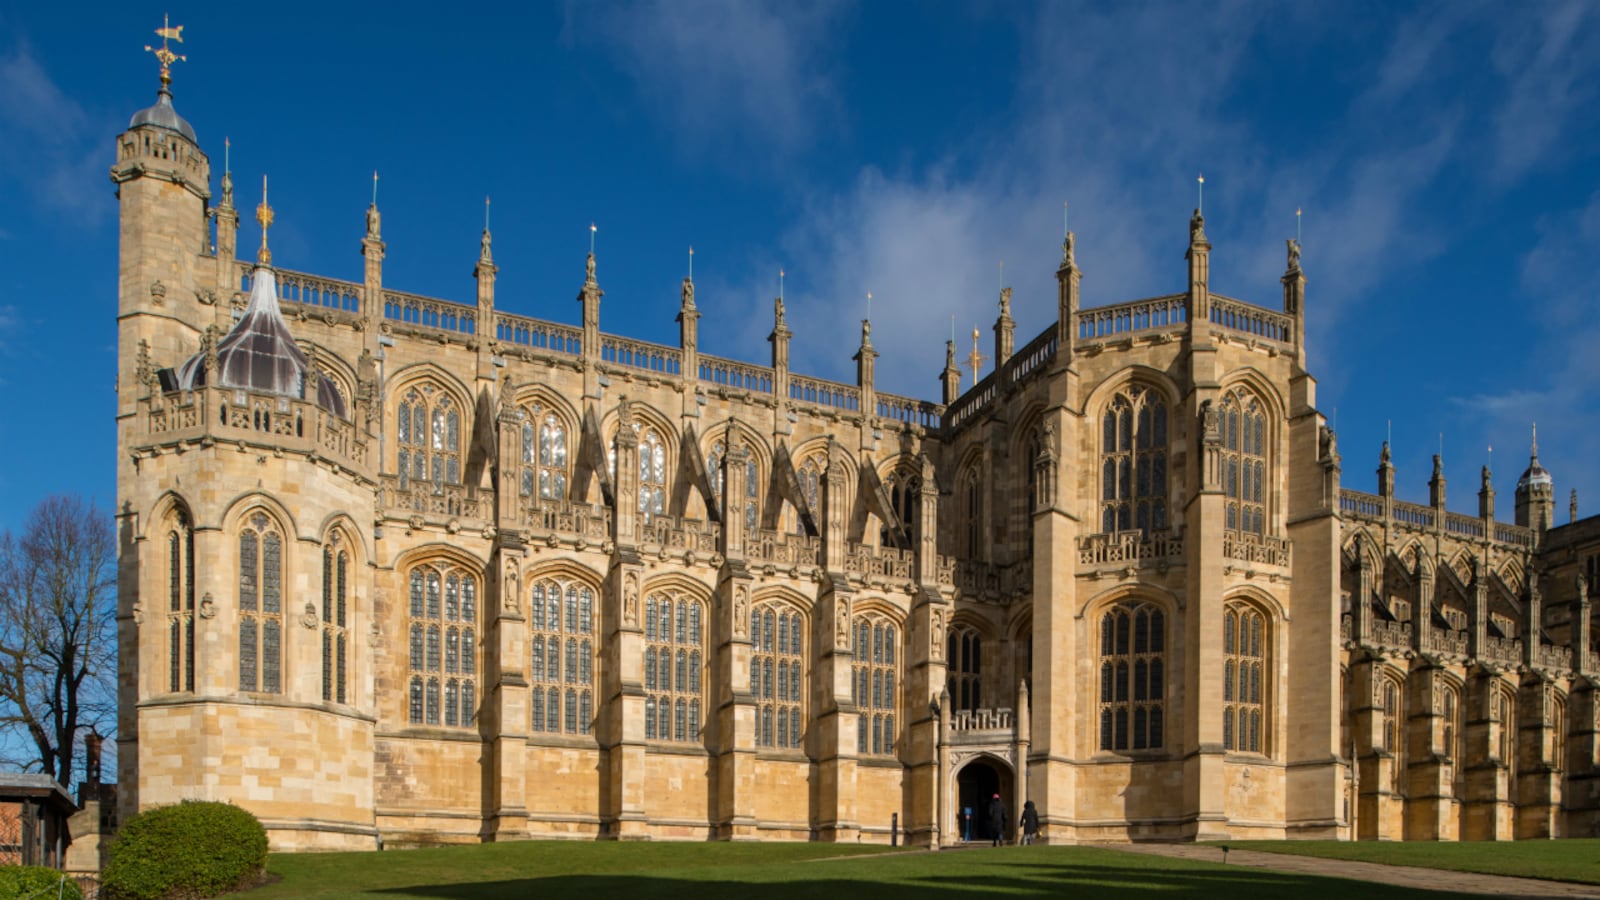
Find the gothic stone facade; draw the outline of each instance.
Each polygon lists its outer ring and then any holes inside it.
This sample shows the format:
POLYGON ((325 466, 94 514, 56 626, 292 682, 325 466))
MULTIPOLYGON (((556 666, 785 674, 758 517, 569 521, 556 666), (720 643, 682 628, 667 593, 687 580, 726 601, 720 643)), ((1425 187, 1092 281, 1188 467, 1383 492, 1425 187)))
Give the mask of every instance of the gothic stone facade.
POLYGON ((142 114, 117 141, 113 175, 121 205, 118 394, 122 813, 194 797, 238 802, 264 819, 276 848, 329 848, 529 838, 890 840, 893 826, 912 844, 949 844, 992 788, 1014 809, 1033 798, 1048 841, 1246 837, 1485 839, 1595 834, 1600 828, 1590 600, 1600 536, 1594 519, 1554 528, 1550 478, 1535 464, 1517 498, 1517 525, 1496 522, 1487 486, 1475 516, 1447 512, 1437 473, 1429 507, 1398 502, 1386 458, 1376 496, 1341 489, 1340 457, 1304 365, 1304 279, 1292 244, 1278 311, 1211 294, 1204 219, 1191 220, 1187 289, 1171 296, 1082 310, 1070 234, 1063 248, 1056 323, 1016 350, 1007 291, 994 329, 994 371, 965 392, 948 346, 942 405, 877 392, 870 330, 864 323, 854 385, 792 374, 780 301, 767 367, 701 354, 692 282, 683 284, 677 348, 604 334, 593 256, 577 296, 578 327, 498 310, 490 237, 484 233, 473 305, 428 299, 385 287, 380 216, 368 210, 360 283, 242 263, 230 177, 214 204, 209 161, 180 119, 142 114), (253 287, 275 284, 302 368, 300 390, 272 391, 231 375, 219 353, 253 287))

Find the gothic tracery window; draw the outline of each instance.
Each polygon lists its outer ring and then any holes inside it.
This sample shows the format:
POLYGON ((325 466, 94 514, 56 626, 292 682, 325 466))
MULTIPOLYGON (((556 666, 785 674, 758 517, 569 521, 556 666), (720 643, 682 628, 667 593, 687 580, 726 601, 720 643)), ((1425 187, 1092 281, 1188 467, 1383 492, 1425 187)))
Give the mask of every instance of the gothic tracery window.
POLYGON ((283 539, 275 525, 265 514, 257 513, 250 517, 239 533, 239 690, 249 692, 279 693, 281 689, 283 618, 283 539))
POLYGON ((350 553, 344 542, 342 532, 335 530, 329 536, 323 548, 323 572, 321 653, 322 669, 322 699, 343 704, 348 702, 349 640, 348 636, 350 553))
MULTIPOLYGON (((759 477, 758 466, 753 454, 748 454, 746 463, 744 504, 742 516, 746 532, 752 536, 757 529, 759 521, 759 477)), ((708 475, 714 496, 719 504, 722 500, 724 477, 723 467, 727 449, 722 442, 716 442, 707 459, 708 475)))
POLYGON ((852 687, 852 699, 861 712, 858 730, 858 752, 864 755, 893 755, 895 751, 898 673, 897 652, 898 639, 896 626, 884 616, 871 613, 856 617, 854 625, 854 657, 852 687))
POLYGON ((756 740, 757 746, 790 749, 800 747, 803 733, 803 628, 801 615, 782 604, 768 603, 757 606, 751 613, 751 632, 752 651, 750 687, 758 705, 756 740))
POLYGON ((947 651, 946 662, 948 669, 947 688, 954 711, 979 709, 981 705, 981 687, 982 653, 981 637, 976 630, 968 628, 952 628, 947 635, 947 651))
POLYGON ((645 646, 646 738, 651 740, 688 742, 699 741, 703 701, 704 607, 698 600, 673 593, 651 593, 645 599, 645 646))
MULTIPOLYGON (((917 474, 906 470, 895 470, 886 481, 885 487, 890 496, 890 509, 897 518, 908 540, 913 540, 917 519, 917 474)), ((887 522, 880 530, 880 546, 896 546, 896 540, 887 522)))
POLYGON ((639 484, 638 497, 638 512, 642 521, 649 522, 653 516, 663 514, 665 509, 666 459, 665 446, 652 428, 644 428, 640 435, 638 445, 639 484))
POLYGON ((1393 678, 1383 677, 1380 689, 1380 703, 1382 748, 1393 756, 1393 763, 1390 769, 1390 789, 1398 792, 1403 790, 1405 770, 1404 694, 1402 684, 1393 678))
POLYGON ((521 428, 522 452, 521 495, 527 498, 536 495, 540 499, 563 500, 567 495, 567 429, 553 412, 543 412, 542 416, 536 406, 531 413, 525 415, 521 428))
POLYGON ((1222 472, 1226 502, 1225 524, 1227 529, 1260 535, 1265 534, 1266 454, 1265 415, 1260 403, 1248 393, 1236 391, 1227 394, 1222 403, 1219 422, 1222 432, 1223 449, 1222 472))
POLYGON ((544 578, 533 585, 529 608, 530 636, 530 685, 531 731, 538 732, 592 734, 594 678, 593 674, 595 603, 594 592, 587 585, 544 578))
POLYGON ((1258 610, 1243 604, 1230 604, 1224 613, 1224 678, 1223 737, 1225 749, 1244 752, 1263 753, 1265 745, 1264 732, 1265 726, 1264 681, 1270 670, 1266 664, 1266 619, 1258 610))
POLYGON ((440 562, 415 566, 409 574, 409 607, 408 652, 409 660, 408 721, 412 724, 454 727, 471 727, 475 724, 478 645, 477 641, 478 601, 476 577, 457 567, 440 562))
POLYGON ((459 484, 461 476, 461 416, 452 399, 429 383, 408 390, 400 403, 397 414, 398 449, 397 470, 402 489, 414 482, 431 484, 436 492, 442 490, 444 484, 459 484))
MULTIPOLYGON (((826 459, 821 456, 812 456, 804 461, 796 472, 802 494, 818 527, 822 528, 821 491, 822 475, 826 468, 826 459)), ((797 510, 794 517, 794 533, 804 535, 805 529, 797 510)))
POLYGON ((1099 748, 1106 751, 1159 750, 1164 744, 1165 625, 1163 612, 1153 605, 1124 602, 1108 608, 1100 619, 1100 657, 1099 748))
POLYGON ((982 502, 978 467, 974 465, 966 471, 962 481, 962 520, 966 557, 975 560, 980 558, 982 529, 982 502))
POLYGON ((167 615, 168 639, 169 691, 194 691, 195 671, 194 659, 195 645, 195 557, 193 528, 190 519, 183 511, 174 512, 167 536, 168 611, 167 615))
POLYGON ((1159 393, 1136 385, 1116 394, 1102 415, 1101 468, 1101 530, 1108 533, 1136 529, 1146 533, 1167 528, 1167 485, 1168 416, 1166 401, 1159 393))

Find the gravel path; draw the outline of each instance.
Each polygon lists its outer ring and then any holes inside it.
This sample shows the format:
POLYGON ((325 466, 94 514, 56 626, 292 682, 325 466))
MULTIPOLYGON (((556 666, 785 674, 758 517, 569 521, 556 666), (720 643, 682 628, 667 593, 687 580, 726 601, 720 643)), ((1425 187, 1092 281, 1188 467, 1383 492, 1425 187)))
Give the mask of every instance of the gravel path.
MULTIPOLYGON (((1412 888, 1461 894, 1530 898, 1600 898, 1600 885, 1593 885, 1351 861, 1233 849, 1227 853, 1226 864, 1313 875, 1383 883, 1412 888)), ((1219 847, 1185 844, 1095 844, 1105 849, 1210 862, 1223 862, 1223 852, 1219 847)))

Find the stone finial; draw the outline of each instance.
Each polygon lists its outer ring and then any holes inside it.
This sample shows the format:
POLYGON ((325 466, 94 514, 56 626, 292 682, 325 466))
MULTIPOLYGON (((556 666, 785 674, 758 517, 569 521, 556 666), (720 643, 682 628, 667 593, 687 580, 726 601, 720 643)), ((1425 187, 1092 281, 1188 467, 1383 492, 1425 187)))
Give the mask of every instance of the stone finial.
POLYGON ((1001 318, 1010 318, 1011 314, 1011 303, 1013 291, 1011 287, 1003 287, 1000 292, 999 307, 1001 318))
POLYGON ((1578 516, 1578 501, 1576 489, 1572 489, 1570 494, 1569 515, 1569 523, 1577 521, 1578 516))
POLYGON ((695 289, 692 277, 684 277, 681 288, 681 305, 683 310, 693 310, 696 308, 695 299, 695 289))
POLYGON ((1205 243, 1207 239, 1204 229, 1204 218, 1198 206, 1192 216, 1190 222, 1190 235, 1191 245, 1205 243))
POLYGON ((1061 269, 1067 269, 1072 268, 1075 264, 1075 234, 1069 230, 1065 235, 1062 247, 1062 252, 1061 269))
POLYGON ((1290 272, 1295 272, 1299 270, 1301 265, 1301 246, 1299 240, 1295 239, 1286 239, 1287 251, 1287 270, 1290 272))

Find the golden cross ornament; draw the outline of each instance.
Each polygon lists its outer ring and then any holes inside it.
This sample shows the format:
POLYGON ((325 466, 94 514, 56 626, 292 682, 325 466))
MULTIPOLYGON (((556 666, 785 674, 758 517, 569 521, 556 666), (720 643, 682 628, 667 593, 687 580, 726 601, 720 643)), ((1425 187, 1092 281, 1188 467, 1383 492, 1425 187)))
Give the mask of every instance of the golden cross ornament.
POLYGON ((981 366, 989 358, 979 350, 979 343, 981 331, 975 326, 972 333, 973 341, 973 348, 968 357, 966 365, 971 369, 974 387, 978 383, 981 366))

